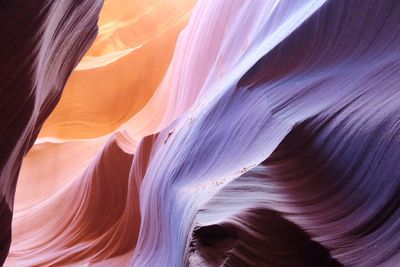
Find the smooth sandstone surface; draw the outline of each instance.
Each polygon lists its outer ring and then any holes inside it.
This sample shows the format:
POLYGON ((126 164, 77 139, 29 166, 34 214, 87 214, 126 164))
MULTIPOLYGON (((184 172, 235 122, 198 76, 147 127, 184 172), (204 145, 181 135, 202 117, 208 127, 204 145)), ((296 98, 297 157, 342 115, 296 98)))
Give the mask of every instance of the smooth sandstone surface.
POLYGON ((32 146, 44 122, 56 105, 69 75, 78 63, 97 35, 97 21, 102 2, 94 0, 80 1, 67 1, 2 1, 0 11, 0 38, 1 42, 0 63, 1 67, 0 76, 2 83, 0 88, 1 100, 0 120, 2 125, 0 129, 0 230, 0 263, 4 262, 8 252, 11 240, 11 223, 17 180, 23 157, 32 146))
POLYGON ((397 266, 399 261, 400 231, 400 147, 399 138, 400 90, 400 3, 395 0, 380 1, 278 0, 269 1, 237 0, 164 1, 106 0, 97 21, 102 2, 93 0, 38 2, 42 5, 1 3, 0 19, 13 25, 30 25, 19 32, 0 26, 1 47, 0 60, 3 64, 0 91, 4 98, 1 102, 1 154, 0 259, 5 260, 5 266, 361 266, 397 266), (23 21, 17 14, 25 14, 23 21))

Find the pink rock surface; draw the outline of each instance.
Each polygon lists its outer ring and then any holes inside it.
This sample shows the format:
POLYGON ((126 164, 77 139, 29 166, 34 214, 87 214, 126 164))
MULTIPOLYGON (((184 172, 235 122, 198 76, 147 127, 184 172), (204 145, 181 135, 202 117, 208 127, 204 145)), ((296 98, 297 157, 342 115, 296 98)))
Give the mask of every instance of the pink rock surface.
POLYGON ((61 95, 64 86, 68 77, 96 36, 97 30, 97 20, 102 1, 68 1, 2 1, 0 11, 0 34, 1 44, 0 53, 1 107, 0 120, 2 124, 0 131, 1 137, 0 176, 0 262, 3 262, 7 254, 11 239, 11 220, 17 179, 23 157, 34 142, 43 123, 53 109, 61 95))
POLYGON ((239 0, 199 1, 193 6, 193 1, 127 1, 124 9, 115 1, 110 1, 101 18, 99 37, 72 75, 65 96, 44 126, 38 139, 38 132, 58 100, 68 76, 94 38, 97 16, 102 3, 88 0, 44 3, 40 5, 6 3, 1 19, 12 25, 27 25, 17 32, 0 26, 0 36, 7 36, 7 42, 1 41, 0 59, 7 67, 1 73, 2 111, 1 146, 1 225, 2 259, 6 257, 11 236, 10 227, 13 208, 12 243, 5 266, 62 266, 66 265, 127 266, 398 266, 400 241, 399 192, 400 179, 399 106, 400 56, 400 4, 396 1, 349 1, 301 0, 251 1, 239 0), (33 144, 22 166, 14 204, 15 187, 22 159, 33 144), (141 79, 124 83, 134 60, 133 76, 141 79), (160 68, 150 68, 160 56, 160 68), (88 82, 85 77, 97 77, 95 83, 88 82), (101 91, 111 98, 105 103, 101 91), (32 16, 17 17, 25 11, 32 16), (95 96, 96 86, 103 88, 95 96))

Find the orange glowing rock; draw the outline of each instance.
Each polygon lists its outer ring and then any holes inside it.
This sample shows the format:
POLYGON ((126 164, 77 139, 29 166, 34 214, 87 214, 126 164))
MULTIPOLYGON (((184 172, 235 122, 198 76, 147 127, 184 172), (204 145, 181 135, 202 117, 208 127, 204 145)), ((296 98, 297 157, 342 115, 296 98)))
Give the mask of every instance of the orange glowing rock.
POLYGON ((159 85, 169 65, 176 42, 179 33, 186 24, 194 4, 195 0, 173 1, 145 1, 111 0, 104 3, 99 22, 99 33, 97 39, 70 77, 59 103, 42 128, 39 137, 53 137, 63 139, 78 139, 99 137, 110 133, 144 107, 159 85))

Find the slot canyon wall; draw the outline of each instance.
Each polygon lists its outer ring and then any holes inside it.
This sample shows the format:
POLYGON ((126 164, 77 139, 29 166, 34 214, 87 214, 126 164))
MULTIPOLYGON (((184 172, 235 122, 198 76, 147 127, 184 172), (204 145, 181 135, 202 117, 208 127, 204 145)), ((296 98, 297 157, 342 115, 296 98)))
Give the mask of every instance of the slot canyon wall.
POLYGON ((1 130, 0 151, 0 262, 7 266, 343 266, 400 266, 400 80, 400 2, 396 0, 251 0, 147 0, 55 0, 23 1, 0 1, 0 110, 1 130))

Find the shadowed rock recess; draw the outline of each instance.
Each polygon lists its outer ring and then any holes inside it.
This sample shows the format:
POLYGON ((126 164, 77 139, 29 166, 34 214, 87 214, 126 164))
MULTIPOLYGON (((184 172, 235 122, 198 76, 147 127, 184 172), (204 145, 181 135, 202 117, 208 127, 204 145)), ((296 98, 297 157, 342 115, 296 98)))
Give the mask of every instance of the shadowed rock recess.
POLYGON ((0 265, 9 266, 213 266, 330 267, 345 266, 368 267, 378 266, 393 267, 400 265, 400 0, 197 0, 108 0, 103 4, 101 0, 0 1, 0 265))
POLYGON ((97 21, 102 2, 98 0, 86 0, 30 1, 16 0, 16 1, 0 1, 0 63, 1 67, 0 76, 1 83, 0 90, 1 97, 0 116, 1 125, 0 132, 0 187, 0 263, 5 260, 11 241, 11 222, 14 198, 18 175, 23 157, 33 144, 45 120, 54 108, 58 101, 68 77, 97 35, 97 21))

